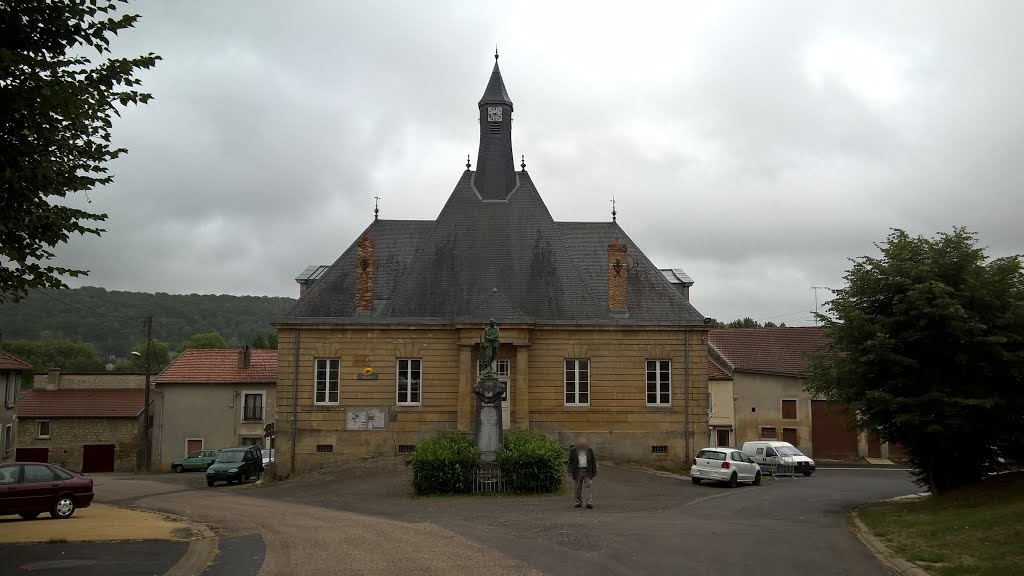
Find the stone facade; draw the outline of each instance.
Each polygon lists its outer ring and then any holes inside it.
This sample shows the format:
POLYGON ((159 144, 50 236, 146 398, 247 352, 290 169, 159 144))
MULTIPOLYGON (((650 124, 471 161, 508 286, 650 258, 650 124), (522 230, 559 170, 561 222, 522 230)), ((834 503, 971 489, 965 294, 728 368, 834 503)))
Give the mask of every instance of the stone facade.
POLYGON ((18 421, 18 448, 49 448, 49 461, 75 471, 82 471, 84 446, 88 444, 115 444, 115 472, 135 472, 139 443, 140 419, 134 418, 26 418, 18 421), (49 438, 39 438, 39 420, 49 421, 49 438))
MULTIPOLYGON (((279 371, 277 393, 277 458, 280 474, 291 472, 293 415, 294 410, 295 472, 349 459, 395 454, 442 430, 471 432, 475 408, 473 395, 482 326, 344 326, 279 327, 279 371), (419 359, 422 372, 421 399, 418 405, 398 405, 396 389, 398 359, 419 359), (315 403, 316 359, 338 359, 340 367, 338 404, 315 403), (368 412, 385 417, 378 428, 350 429, 349 420, 368 412)), ((509 397, 512 428, 541 431, 567 446, 585 437, 603 457, 677 467, 686 460, 686 431, 689 424, 690 452, 702 447, 707 427, 707 331, 699 328, 523 326, 503 326, 498 359, 509 362, 509 397), (671 364, 671 402, 666 405, 647 405, 646 360, 668 360, 671 364), (580 358, 588 363, 589 396, 587 405, 566 404, 565 362, 580 358)))
POLYGON ((100 372, 96 373, 67 373, 54 369, 43 373, 38 372, 33 375, 33 387, 47 389, 76 389, 80 388, 99 389, 125 389, 134 388, 143 389, 145 384, 145 373, 100 372))
POLYGON ((628 271, 627 248, 616 236, 612 244, 608 244, 608 304, 609 310, 618 311, 625 311, 627 307, 627 283, 628 271))
POLYGON ((374 243, 367 233, 364 233, 357 243, 357 261, 356 280, 357 285, 356 306, 357 311, 367 312, 372 311, 374 296, 374 243))

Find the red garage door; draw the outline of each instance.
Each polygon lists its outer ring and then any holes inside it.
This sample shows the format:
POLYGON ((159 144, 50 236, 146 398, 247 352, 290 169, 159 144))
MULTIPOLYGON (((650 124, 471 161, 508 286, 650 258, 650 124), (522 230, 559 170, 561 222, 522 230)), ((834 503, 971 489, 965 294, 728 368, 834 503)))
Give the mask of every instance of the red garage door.
POLYGON ((115 445, 111 444, 99 444, 97 445, 87 445, 83 446, 83 464, 82 473, 105 472, 113 472, 115 460, 115 445))
POLYGON ((812 458, 819 459, 853 460, 858 458, 858 434, 848 428, 849 417, 842 412, 841 407, 832 405, 822 400, 812 400, 812 439, 813 449, 812 458))
POLYGON ((17 448, 15 454, 15 460, 21 462, 35 462, 44 463, 48 462, 48 448, 17 448))

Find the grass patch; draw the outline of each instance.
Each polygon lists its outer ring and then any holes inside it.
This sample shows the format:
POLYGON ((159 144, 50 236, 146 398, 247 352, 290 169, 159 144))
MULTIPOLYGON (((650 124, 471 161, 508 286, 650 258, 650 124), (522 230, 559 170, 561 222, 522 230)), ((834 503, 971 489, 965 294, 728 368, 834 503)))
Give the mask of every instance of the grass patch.
POLYGON ((991 477, 977 484, 947 494, 916 500, 877 503, 859 509, 858 514, 863 523, 892 550, 904 558, 939 576, 981 575, 992 576, 1024 573, 1024 472, 1015 472, 991 477))

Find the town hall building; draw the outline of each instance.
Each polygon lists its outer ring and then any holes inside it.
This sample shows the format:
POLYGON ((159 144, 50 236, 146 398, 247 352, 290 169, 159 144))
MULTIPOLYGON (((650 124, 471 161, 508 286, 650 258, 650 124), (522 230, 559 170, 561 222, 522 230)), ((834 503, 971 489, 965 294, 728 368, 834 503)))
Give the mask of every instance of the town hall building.
POLYGON ((279 348, 276 433, 277 473, 284 475, 348 459, 410 452, 422 439, 442 431, 472 432, 480 339, 485 325, 493 318, 502 331, 496 369, 508 388, 503 414, 506 429, 528 429, 549 435, 567 446, 584 437, 602 456, 637 462, 676 464, 687 462, 706 436, 708 423, 707 330, 704 317, 689 303, 689 281, 681 291, 645 255, 613 218, 607 222, 560 222, 553 219, 524 164, 516 171, 511 132, 513 107, 497 64, 497 58, 479 106, 480 137, 475 171, 468 164, 435 220, 373 220, 331 266, 310 267, 299 279, 301 297, 289 314, 276 320, 279 348))

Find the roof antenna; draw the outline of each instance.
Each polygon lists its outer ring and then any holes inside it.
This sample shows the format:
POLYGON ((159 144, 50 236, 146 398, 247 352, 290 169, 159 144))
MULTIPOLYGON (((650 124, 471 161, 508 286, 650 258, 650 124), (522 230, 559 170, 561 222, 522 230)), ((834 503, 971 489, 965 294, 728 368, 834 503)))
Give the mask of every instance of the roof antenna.
POLYGON ((467 154, 466 168, 468 171, 471 167, 470 156, 471 155, 467 154))
POLYGON ((616 222, 617 211, 616 210, 616 204, 614 195, 614 193, 611 201, 612 205, 612 212, 613 222, 616 222))
POLYGON ((379 194, 374 197, 375 201, 374 214, 374 221, 378 220, 379 216, 379 198, 380 200, 379 194))
POLYGON ((521 167, 524 172, 526 169, 525 159, 525 155, 522 155, 522 160, 521 167))

